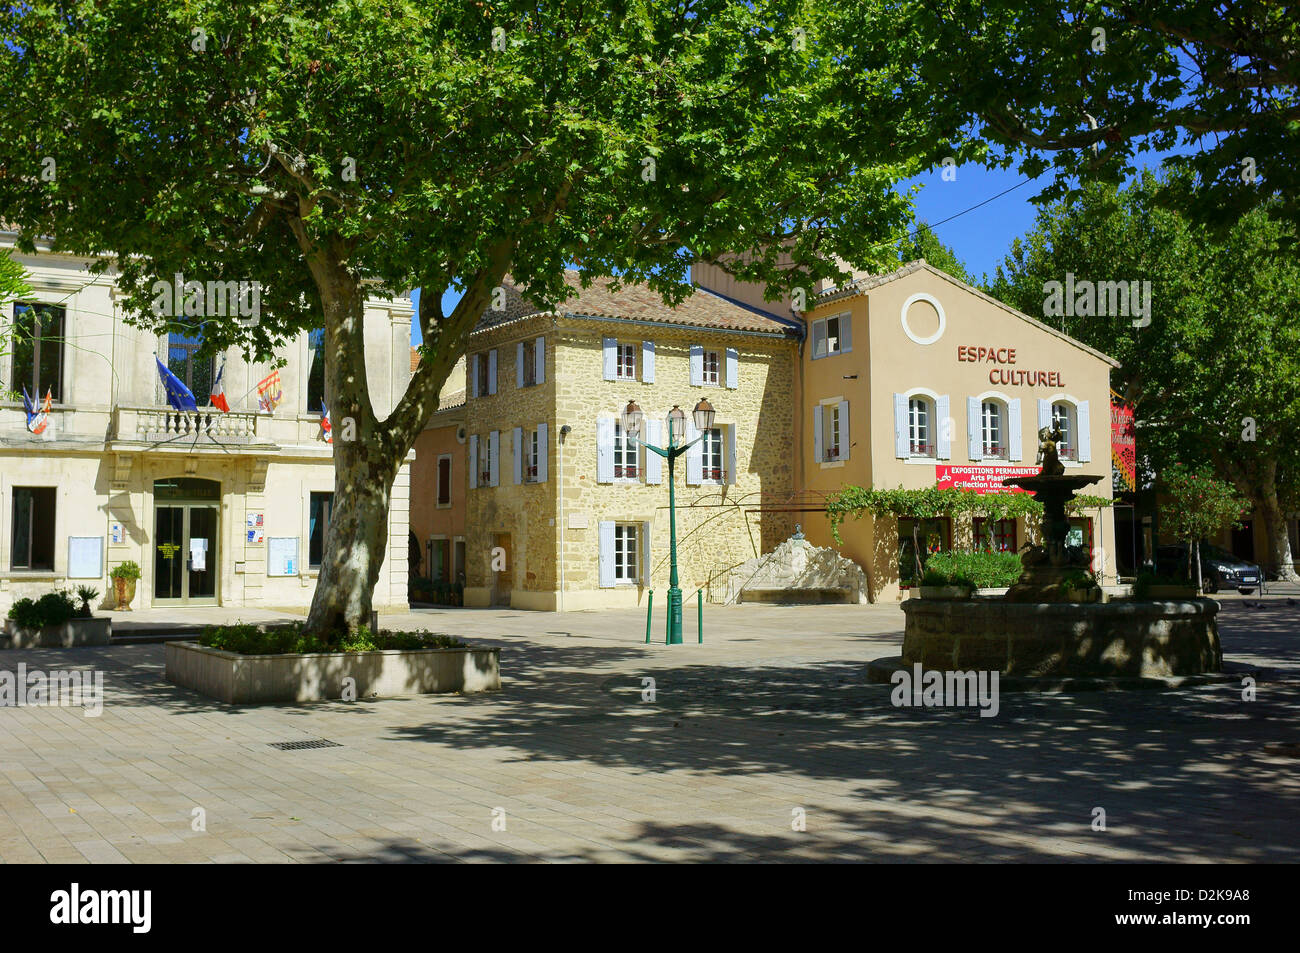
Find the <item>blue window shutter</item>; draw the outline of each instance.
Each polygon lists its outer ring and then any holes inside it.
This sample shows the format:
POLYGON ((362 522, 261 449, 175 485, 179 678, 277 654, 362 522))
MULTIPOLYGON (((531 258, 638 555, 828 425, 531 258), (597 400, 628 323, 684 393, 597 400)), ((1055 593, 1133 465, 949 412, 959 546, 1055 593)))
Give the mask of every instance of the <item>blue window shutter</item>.
POLYGON ((602 342, 603 350, 603 380, 616 380, 617 342, 615 338, 605 337, 602 342))
POLYGON ((981 412, 981 403, 978 398, 968 397, 968 456, 973 461, 981 461, 983 457, 983 442, 981 412))
POLYGON ((1018 461, 1023 458, 1021 400, 1013 397, 1008 403, 1009 460, 1018 461))
POLYGON ((1037 416, 1039 429, 1048 428, 1052 426, 1051 400, 1047 399, 1037 399, 1037 416))
POLYGON ((839 401, 838 435, 839 445, 839 460, 847 460, 850 456, 849 401, 839 401))
POLYGON ((654 383, 655 379, 655 345, 653 341, 643 341, 642 346, 642 383, 654 383))
POLYGON ((494 396, 497 392, 497 349, 493 348, 488 353, 488 394, 494 396))
POLYGON ((851 352, 851 330, 852 318, 851 314, 847 314, 840 317, 841 352, 846 353, 851 352))
POLYGON ((536 337, 534 358, 535 362, 535 380, 538 385, 545 383, 545 369, 546 365, 545 350, 545 336, 536 337))
POLYGON ((478 451, 478 435, 473 434, 468 437, 469 457, 469 483, 471 490, 478 487, 479 468, 478 451))
MULTIPOLYGON (((660 484, 662 480, 662 470, 663 458, 652 451, 645 450, 645 462, 646 484, 660 484)), ((654 418, 647 418, 644 423, 646 430, 646 442, 654 446, 662 447, 661 439, 662 431, 662 421, 654 418)))
POLYGON ((825 455, 823 435, 823 409, 822 405, 816 404, 813 409, 814 450, 815 460, 822 463, 825 459, 825 455))
POLYGON ((600 417, 596 421, 597 447, 598 454, 597 483, 613 483, 613 459, 614 419, 607 417, 600 417))
POLYGON ((516 352, 516 387, 521 389, 524 385, 524 347, 523 342, 518 342, 516 352))
POLYGON ((513 480, 516 485, 521 484, 522 480, 522 471, 524 450, 523 441, 523 431, 521 427, 515 427, 513 430, 513 480))
POLYGON ((495 487, 499 485, 499 431, 491 431, 488 436, 489 474, 490 474, 489 485, 495 487))
POLYGON ((701 386, 703 383, 703 347, 700 345, 691 345, 689 353, 690 384, 693 386, 701 386))
POLYGON ((823 318, 822 320, 814 321, 812 327, 812 340, 811 359, 816 360, 826 356, 827 348, 827 326, 826 322, 823 318))
POLYGON ((1091 457, 1090 410, 1089 401, 1085 400, 1079 402, 1076 408, 1076 421, 1078 433, 1076 440, 1078 448, 1078 461, 1083 462, 1089 462, 1091 457))
POLYGON ((641 580, 643 585, 648 587, 651 583, 652 550, 651 537, 652 522, 646 521, 641 524, 641 580))
POLYGON ((548 426, 546 422, 538 423, 537 432, 538 449, 537 472, 537 482, 547 482, 548 478, 548 426))
POLYGON ((910 423, 909 416, 909 400, 906 395, 899 393, 894 393, 894 418, 896 458, 909 458, 911 454, 910 423))
POLYGON ((932 432, 936 437, 937 457, 941 459, 951 459, 952 426, 949 395, 944 394, 938 397, 936 404, 936 418, 932 423, 932 432), (934 427, 939 428, 934 431, 934 427))
POLYGON ((700 435, 692 420, 688 416, 686 439, 688 443, 695 442, 686 450, 687 471, 686 480, 687 484, 698 485, 702 482, 702 448, 701 443, 695 441, 700 435))
POLYGON ((737 349, 731 348, 727 348, 725 354, 726 367, 725 372, 726 379, 725 384, 727 388, 732 389, 737 388, 739 383, 738 376, 738 353, 737 349))
POLYGON ((736 453, 736 427, 733 425, 725 427, 728 442, 727 457, 724 463, 726 470, 725 475, 727 484, 735 484, 737 480, 738 463, 736 453))
POLYGON ((615 523, 611 521, 600 521, 598 525, 599 553, 599 587, 604 588, 614 587, 616 583, 614 572, 615 523))
POLYGON ((470 356, 468 371, 469 369, 469 381, 468 392, 470 398, 478 398, 478 389, 479 362, 481 358, 480 354, 476 353, 470 356))

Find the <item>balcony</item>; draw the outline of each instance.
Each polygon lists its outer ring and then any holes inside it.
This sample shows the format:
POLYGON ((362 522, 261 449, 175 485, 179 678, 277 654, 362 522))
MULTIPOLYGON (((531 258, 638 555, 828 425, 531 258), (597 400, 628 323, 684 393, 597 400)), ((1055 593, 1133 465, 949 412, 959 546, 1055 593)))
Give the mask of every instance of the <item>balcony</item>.
POLYGON ((993 443, 986 443, 983 447, 983 459, 1002 460, 1007 460, 1009 457, 1008 447, 1004 445, 993 443))
POLYGON ((272 443, 268 435, 259 432, 269 424, 269 417, 251 412, 237 412, 223 413, 211 407, 195 411, 178 411, 170 407, 134 407, 118 406, 114 412, 113 440, 150 443, 165 443, 206 438, 200 445, 214 443, 225 445, 256 445, 272 443))
POLYGON ((932 458, 936 456, 935 445, 931 443, 913 442, 910 445, 910 456, 915 457, 932 458))
POLYGON ((629 479, 634 480, 639 478, 639 468, 634 465, 628 466, 614 465, 614 477, 617 479, 629 479))

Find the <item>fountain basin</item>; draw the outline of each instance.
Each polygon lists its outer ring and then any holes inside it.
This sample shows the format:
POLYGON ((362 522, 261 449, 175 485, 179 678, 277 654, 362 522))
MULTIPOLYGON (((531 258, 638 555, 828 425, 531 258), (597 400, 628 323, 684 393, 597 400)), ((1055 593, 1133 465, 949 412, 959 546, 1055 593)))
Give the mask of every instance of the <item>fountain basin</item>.
POLYGON ((906 617, 902 662, 908 666, 919 662, 925 669, 998 671, 1006 675, 1061 676, 1166 677, 1222 672, 1222 655, 1216 621, 1219 604, 1211 599, 1114 601, 1105 603, 1020 603, 998 600, 941 601, 909 598, 901 604, 906 617))

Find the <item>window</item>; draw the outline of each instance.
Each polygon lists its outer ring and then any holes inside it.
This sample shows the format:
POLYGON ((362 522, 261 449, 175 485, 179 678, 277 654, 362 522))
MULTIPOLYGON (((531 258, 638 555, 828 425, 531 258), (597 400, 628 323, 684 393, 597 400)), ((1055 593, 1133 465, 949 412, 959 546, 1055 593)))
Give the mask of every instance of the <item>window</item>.
POLYGON ((812 349, 811 358, 814 360, 850 351, 849 328, 851 318, 848 313, 812 322, 812 349))
POLYGON ((451 569, 449 563, 451 548, 451 542, 445 537, 432 537, 429 543, 430 562, 428 578, 433 581, 448 581, 451 569))
POLYGON ((308 351, 309 371, 307 381, 307 414, 319 413, 325 398, 325 335, 324 328, 310 330, 308 337, 308 351))
POLYGON ((455 538, 453 548, 453 568, 454 576, 452 580, 454 582, 464 583, 465 579, 466 551, 466 544, 463 538, 455 538))
POLYGON ((33 400, 41 400, 49 391, 53 401, 62 401, 62 361, 66 316, 65 309, 53 305, 14 303, 12 354, 12 390, 20 394, 25 386, 33 400))
POLYGON ((638 544, 639 536, 637 524, 632 523, 626 524, 621 523, 614 526, 614 578, 617 583, 635 583, 638 578, 638 544))
POLYGON ((485 396, 490 394, 489 383, 490 379, 489 374, 490 369, 489 366, 490 362, 488 353, 483 353, 475 356, 475 366, 477 370, 477 379, 475 391, 475 396, 485 396))
POLYGON ((636 380, 636 345, 619 343, 617 347, 616 356, 616 378, 622 380, 636 380))
POLYGON ((840 436, 841 432, 841 414, 839 404, 823 405, 822 412, 822 430, 823 462, 834 462, 839 460, 841 456, 840 436))
POLYGON ((452 459, 451 455, 439 455, 437 466, 437 507, 447 507, 451 505, 452 497, 451 479, 452 459))
POLYGON ((180 332, 171 332, 169 336, 167 367, 190 391, 201 402, 204 397, 210 393, 214 375, 213 359, 210 355, 200 357, 198 353, 203 343, 201 334, 188 335, 180 332))
POLYGON ((635 481, 639 479, 640 473, 638 465, 639 459, 639 445, 634 441, 626 438, 619 421, 615 420, 613 424, 613 445, 614 479, 635 481))
POLYGON ((721 483, 725 481, 726 473, 722 428, 713 428, 704 432, 701 446, 702 482, 711 483, 721 483))
POLYGON ((318 570, 323 560, 324 547, 332 512, 333 492, 311 492, 309 500, 309 544, 308 548, 309 568, 318 570))
POLYGON ((25 487, 15 486, 13 492, 11 551, 11 568, 17 570, 54 571, 56 489, 52 487, 25 487))
POLYGON ((1008 448, 1005 441, 1004 407, 999 401, 987 400, 982 403, 981 409, 983 458, 1008 459, 1008 448))
POLYGON ((477 463, 479 476, 478 487, 487 487, 492 485, 491 455, 490 438, 483 437, 478 439, 477 443, 478 451, 478 458, 477 463))
POLYGON ((525 440, 523 478, 524 483, 533 483, 539 481, 540 441, 540 434, 538 429, 534 429, 525 432, 525 440))
POLYGON ((933 409, 930 401, 923 397, 911 397, 909 401, 909 443, 911 457, 934 457, 936 452, 932 436, 933 409))
POLYGON ((522 386, 528 387, 537 385, 536 362, 536 344, 534 340, 523 341, 518 353, 521 364, 522 386))
POLYGON ((951 523, 947 517, 919 521, 908 518, 898 519, 899 535, 899 573, 900 583, 905 586, 916 585, 920 582, 915 575, 916 555, 918 545, 922 569, 931 554, 951 549, 951 523))
POLYGON ((1078 460, 1077 431, 1077 420, 1075 408, 1070 403, 1061 402, 1052 404, 1051 410, 1053 423, 1064 436, 1057 448, 1060 460, 1078 460))
POLYGON ((1000 519, 993 521, 981 517, 974 520, 975 547, 977 551, 1018 552, 1017 543, 1016 521, 1012 519, 1000 519))
POLYGON ((703 383, 706 385, 718 385, 720 382, 720 356, 718 351, 704 351, 703 356, 703 383))

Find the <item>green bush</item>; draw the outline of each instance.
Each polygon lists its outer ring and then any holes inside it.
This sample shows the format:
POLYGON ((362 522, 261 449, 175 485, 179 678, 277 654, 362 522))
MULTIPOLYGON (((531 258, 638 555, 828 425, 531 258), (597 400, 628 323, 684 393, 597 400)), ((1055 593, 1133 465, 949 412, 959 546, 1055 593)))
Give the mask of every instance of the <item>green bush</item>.
POLYGON ((925 563, 926 573, 922 581, 924 585, 969 584, 976 588, 993 588, 1008 587, 1015 583, 1022 569, 1018 554, 1006 552, 971 552, 949 551, 931 554, 925 563), (945 578, 963 578, 967 583, 932 583, 925 581, 932 573, 945 578))
POLYGON ((137 563, 133 561, 127 561, 122 563, 110 570, 109 575, 112 578, 120 578, 132 580, 139 580, 141 576, 141 572, 137 563))
POLYGON ((921 586, 957 586, 971 589, 978 588, 971 579, 961 574, 949 574, 930 568, 928 566, 922 577, 921 586))
POLYGON ((29 598, 17 599, 8 611, 8 618, 22 629, 39 629, 48 626, 62 625, 79 614, 75 602, 69 594, 62 590, 45 594, 35 601, 29 598))
POLYGON ((206 647, 248 655, 303 654, 330 652, 361 652, 390 649, 463 648, 467 644, 446 634, 426 632, 397 632, 382 630, 376 634, 364 626, 338 640, 330 642, 318 636, 303 634, 303 622, 264 628, 251 624, 238 623, 233 625, 206 627, 198 642, 206 647))
POLYGON ((1089 590, 1098 588, 1098 583, 1095 577, 1090 571, 1082 569, 1075 569, 1065 573, 1058 586, 1062 591, 1079 590, 1089 590))

